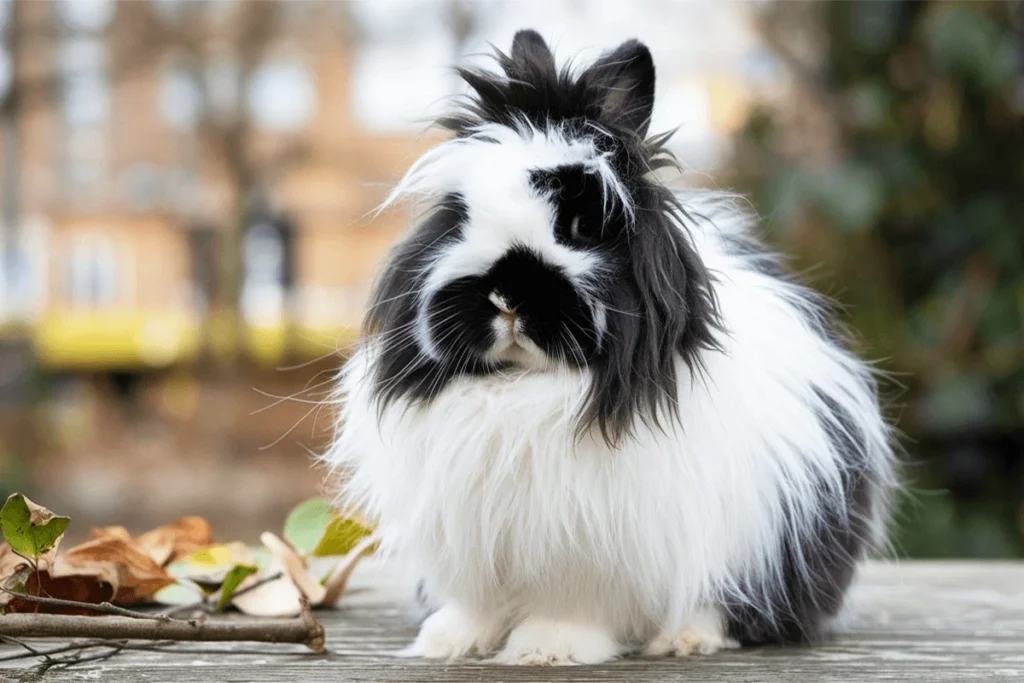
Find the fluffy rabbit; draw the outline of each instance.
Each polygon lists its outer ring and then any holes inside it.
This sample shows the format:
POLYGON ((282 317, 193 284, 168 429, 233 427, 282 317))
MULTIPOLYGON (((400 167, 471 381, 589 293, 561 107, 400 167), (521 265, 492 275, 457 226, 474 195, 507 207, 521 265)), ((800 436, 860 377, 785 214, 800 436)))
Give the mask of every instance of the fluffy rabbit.
POLYGON ((497 53, 498 73, 460 69, 473 94, 460 110, 439 122, 454 134, 415 162, 387 202, 418 198, 427 208, 391 254, 372 295, 363 342, 340 374, 338 433, 324 459, 339 473, 345 503, 360 506, 379 527, 384 552, 415 574, 434 609, 406 654, 436 659, 495 652, 495 661, 516 664, 598 663, 638 650, 651 655, 707 654, 743 644, 814 641, 826 634, 861 557, 882 540, 895 469, 889 429, 881 413, 871 370, 847 351, 822 300, 793 281, 751 234, 757 224, 726 195, 671 192, 655 172, 676 162, 664 147, 669 135, 647 136, 656 83, 651 53, 638 41, 627 41, 580 72, 558 68, 544 40, 534 31, 520 31, 508 55, 497 53))

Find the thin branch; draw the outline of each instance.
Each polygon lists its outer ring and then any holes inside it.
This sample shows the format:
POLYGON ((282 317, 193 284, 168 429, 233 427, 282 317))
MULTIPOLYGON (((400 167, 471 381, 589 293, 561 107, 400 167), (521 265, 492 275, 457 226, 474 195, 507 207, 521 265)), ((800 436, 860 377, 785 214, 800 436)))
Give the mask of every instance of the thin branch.
POLYGON ((43 675, 52 668, 57 668, 66 669, 84 663, 91 662, 104 661, 117 655, 125 649, 125 644, 115 644, 109 643, 106 645, 112 649, 104 653, 83 657, 84 650, 79 650, 68 656, 63 658, 55 659, 48 658, 37 666, 36 670, 39 675, 43 675))
POLYGON ((16 659, 28 657, 37 657, 46 656, 48 652, 40 652, 27 643, 19 639, 8 636, 0 635, 0 642, 4 642, 13 645, 21 647, 29 652, 13 656, 0 658, 0 661, 6 661, 9 659, 16 659))
POLYGON ((32 595, 12 591, 6 588, 0 587, 0 591, 19 599, 29 602, 54 606, 92 611, 102 614, 121 616, 136 619, 167 621, 171 618, 164 614, 150 614, 119 607, 109 602, 91 603, 32 595))
POLYGON ((233 599, 246 594, 268 583, 278 580, 284 576, 284 572, 277 572, 275 574, 265 577, 246 587, 234 592, 231 597, 233 599))
POLYGON ((316 653, 324 652, 324 631, 322 626, 312 615, 308 603, 304 601, 302 614, 296 618, 284 620, 263 619, 167 620, 145 620, 119 616, 92 617, 42 614, 10 614, 0 618, 0 635, 17 638, 101 638, 115 640, 205 641, 210 642, 245 641, 304 644, 316 653))
MULTIPOLYGON (((30 651, 0 657, 0 662, 4 662, 36 657, 46 657, 78 650, 109 646, 115 643, 127 645, 128 641, 114 641, 99 639, 81 641, 76 641, 69 644, 45 650, 38 650, 24 642, 7 636, 0 636, 0 640, 19 645, 30 651)), ((168 641, 163 645, 172 644, 175 641, 168 641)), ((161 643, 154 643, 151 647, 157 647, 161 643)))

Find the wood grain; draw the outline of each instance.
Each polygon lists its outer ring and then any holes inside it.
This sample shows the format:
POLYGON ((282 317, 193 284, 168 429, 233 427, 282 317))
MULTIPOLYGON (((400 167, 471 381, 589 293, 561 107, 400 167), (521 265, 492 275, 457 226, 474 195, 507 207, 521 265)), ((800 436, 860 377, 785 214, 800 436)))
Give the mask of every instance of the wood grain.
MULTIPOLYGON (((21 683, 40 681, 98 681, 116 683, 191 681, 198 683, 294 681, 592 681, 698 681, 717 682, 778 681, 784 683, 907 681, 1024 681, 1024 563, 873 563, 864 567, 853 590, 839 637, 826 645, 813 648, 762 648, 680 659, 631 659, 596 667, 540 668, 496 667, 472 660, 455 663, 408 661, 388 655, 408 643, 417 631, 414 615, 404 604, 391 572, 370 562, 360 567, 339 609, 317 613, 327 632, 328 655, 316 656, 297 646, 217 643, 186 644, 167 651, 125 652, 104 662, 82 664, 63 671, 52 670, 39 678, 33 659, 0 663, 0 680, 21 683)), ((0 657, 19 652, 17 647, 0 644, 0 657)), ((55 646, 56 641, 33 641, 41 646, 55 646)))

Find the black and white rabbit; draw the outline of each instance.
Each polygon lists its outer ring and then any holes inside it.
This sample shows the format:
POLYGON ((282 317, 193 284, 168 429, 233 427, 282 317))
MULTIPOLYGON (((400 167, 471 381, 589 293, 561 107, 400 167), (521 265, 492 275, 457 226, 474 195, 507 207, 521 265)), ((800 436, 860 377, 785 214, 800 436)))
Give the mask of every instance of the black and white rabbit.
POLYGON ((870 369, 845 350, 822 300, 792 280, 750 234, 757 224, 724 194, 672 192, 655 175, 674 162, 661 135, 647 137, 656 84, 651 54, 643 44, 629 40, 578 73, 560 68, 537 32, 520 31, 509 54, 497 54, 500 73, 460 69, 474 93, 462 109, 439 122, 454 134, 415 162, 388 201, 422 199, 427 209, 391 254, 371 298, 364 341, 340 374, 338 433, 324 460, 344 475, 343 496, 377 523, 384 550, 421 579, 435 607, 407 654, 438 659, 497 651, 495 661, 518 664, 598 663, 636 650, 654 655, 704 653, 748 643, 813 641, 826 633, 862 556, 883 537, 895 460, 870 369))

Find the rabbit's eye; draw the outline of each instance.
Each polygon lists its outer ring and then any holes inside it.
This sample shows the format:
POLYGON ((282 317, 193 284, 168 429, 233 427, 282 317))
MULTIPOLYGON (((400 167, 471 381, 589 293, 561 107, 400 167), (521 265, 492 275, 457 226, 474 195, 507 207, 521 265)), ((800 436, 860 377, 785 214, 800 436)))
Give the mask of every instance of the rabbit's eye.
POLYGON ((572 242, 577 243, 589 243, 593 241, 596 236, 592 226, 592 222, 579 215, 572 216, 569 226, 569 235, 572 242))

